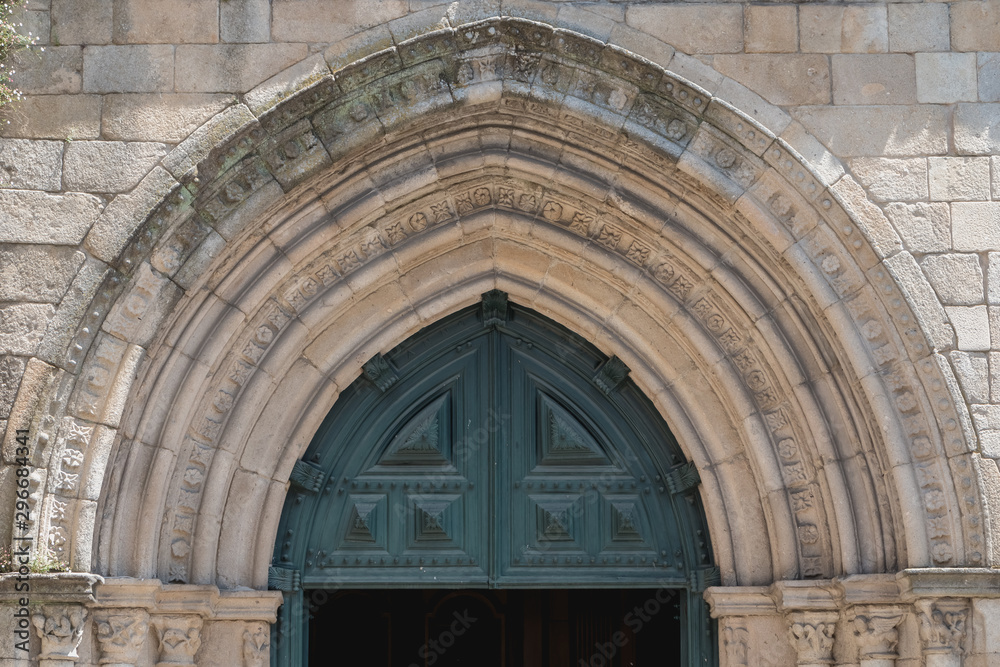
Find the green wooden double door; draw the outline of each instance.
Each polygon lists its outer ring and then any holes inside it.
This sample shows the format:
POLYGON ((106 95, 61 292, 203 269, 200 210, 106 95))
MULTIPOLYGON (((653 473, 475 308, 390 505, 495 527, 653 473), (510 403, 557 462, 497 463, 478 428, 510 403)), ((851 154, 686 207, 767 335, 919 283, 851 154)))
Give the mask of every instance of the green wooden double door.
POLYGON ((628 369, 564 328, 530 310, 508 302, 504 293, 490 292, 479 305, 446 318, 365 364, 363 376, 343 392, 295 470, 281 521, 272 570, 272 585, 287 592, 272 646, 274 665, 306 665, 310 640, 309 619, 335 591, 375 589, 638 589, 675 591, 680 600, 678 657, 658 664, 713 664, 714 642, 701 593, 716 575, 697 489, 697 475, 652 405, 628 378, 628 369))

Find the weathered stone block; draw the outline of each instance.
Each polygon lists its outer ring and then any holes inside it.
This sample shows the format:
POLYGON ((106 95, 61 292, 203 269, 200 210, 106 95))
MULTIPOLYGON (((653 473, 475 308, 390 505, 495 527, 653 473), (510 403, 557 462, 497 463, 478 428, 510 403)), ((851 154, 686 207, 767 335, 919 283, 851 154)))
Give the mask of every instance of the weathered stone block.
POLYGON ((7 356, 0 358, 0 418, 6 419, 9 415, 18 390, 25 367, 25 360, 17 357, 7 356))
POLYGON ((844 10, 843 6, 819 5, 806 4, 799 7, 799 43, 801 52, 836 53, 841 52, 841 38, 844 10))
POLYGON ((63 244, 74 245, 79 243, 101 212, 102 204, 98 198, 90 195, 74 193, 54 195, 36 191, 0 190, 0 210, 3 214, 0 218, 0 242, 13 243, 63 244))
POLYGON ((991 352, 989 355, 990 367, 991 401, 996 404, 1000 404, 1000 352, 991 352))
POLYGON ((895 159, 886 158, 858 158, 850 161, 851 171, 862 185, 867 189, 871 197, 877 201, 914 201, 926 199, 928 195, 927 176, 927 160, 923 158, 895 159))
POLYGON ((832 56, 833 88, 833 100, 835 104, 915 104, 917 100, 916 91, 915 66, 913 56, 902 54, 841 54, 832 56))
POLYGON ((906 4, 902 3, 888 4, 888 18, 889 50, 893 52, 922 52, 949 51, 950 43, 948 4, 935 2, 906 4))
POLYGON ((23 10, 16 10, 14 21, 15 24, 21 24, 18 30, 19 33, 28 35, 34 38, 37 45, 48 45, 49 41, 51 25, 49 11, 35 11, 30 8, 23 10))
POLYGON ((70 247, 60 246, 28 245, 0 245, 0 302, 28 301, 33 302, 58 303, 65 293, 76 272, 84 260, 84 254, 70 247))
MULTIPOLYGON (((259 117, 276 106, 287 98, 317 82, 325 76, 329 76, 331 72, 323 54, 317 53, 280 72, 248 92, 243 98, 244 102, 251 111, 259 117)), ((335 84, 331 89, 336 90, 335 84)))
POLYGON ((955 112, 954 123, 954 139, 956 151, 960 154, 1000 154, 1000 104, 960 104, 955 112))
POLYGON ((272 39, 277 42, 323 42, 332 43, 360 31, 405 15, 409 10, 407 0, 386 0, 370 3, 345 3, 340 5, 336 11, 331 11, 325 0, 274 0, 272 4, 272 22, 271 29, 272 39))
POLYGON ((971 404, 982 404, 990 402, 989 370, 988 359, 986 355, 958 351, 954 351, 948 354, 964 394, 971 404))
POLYGON ((19 304, 6 304, 0 311, 0 354, 6 354, 24 356, 30 356, 34 354, 43 335, 49 319, 55 311, 54 307, 49 304, 19 304))
POLYGON ((93 45, 107 44, 112 42, 112 32, 113 0, 52 0, 50 13, 51 17, 51 44, 82 44, 93 45))
POLYGON ((22 92, 28 94, 68 94, 79 93, 82 88, 82 79, 83 59, 82 48, 78 46, 47 46, 30 48, 16 53, 12 56, 9 66, 16 70, 16 87, 22 92))
POLYGON ((617 24, 612 31, 609 42, 634 53, 640 54, 651 61, 665 68, 670 66, 675 51, 672 46, 650 35, 623 24, 617 24))
POLYGON ((934 204, 918 202, 913 204, 895 203, 889 204, 886 208, 887 217, 899 233, 908 249, 917 253, 942 252, 951 249, 951 230, 950 209, 947 204, 934 204))
POLYGON ((743 51, 743 9, 741 5, 719 4, 701 4, 697 5, 675 4, 659 5, 633 5, 628 7, 625 20, 629 26, 644 31, 686 53, 738 53, 743 51))
POLYGON ((124 94, 106 96, 103 111, 103 135, 106 139, 124 141, 146 141, 176 143, 182 140, 209 118, 220 112, 235 101, 234 96, 222 94, 124 94))
MULTIPOLYGON (((567 4, 560 7, 557 16, 557 21, 560 26, 595 38, 604 41, 608 40, 617 20, 599 14, 595 10, 605 9, 597 5, 592 5, 580 7, 567 4)), ((624 7, 606 7, 611 10, 618 9, 624 15, 624 7)))
POLYGON ((138 225, 142 223, 157 204, 178 186, 177 182, 166 170, 156 167, 150 174, 134 191, 126 195, 117 196, 108 206, 101 217, 96 221, 86 240, 86 248, 95 256, 106 262, 112 262, 122 250, 138 225))
POLYGON ((745 50, 749 53, 792 53, 798 51, 798 9, 793 5, 772 6, 762 5, 748 5, 744 11, 744 30, 745 50))
POLYGON ((271 12, 269 0, 228 0, 220 4, 220 23, 221 41, 238 43, 267 42, 270 37, 270 24, 271 12))
POLYGON ((947 305, 975 305, 982 304, 984 300, 984 277, 978 254, 945 254, 925 257, 921 262, 922 269, 943 303, 947 305))
POLYGON ((958 338, 958 349, 966 351, 978 351, 983 352, 991 350, 989 321, 987 308, 984 304, 980 306, 950 306, 945 308, 949 319, 954 327, 958 338))
POLYGON ((949 116, 947 109, 938 106, 908 106, 858 107, 854 106, 832 107, 810 107, 793 110, 792 115, 798 120, 835 154, 844 157, 867 156, 901 156, 945 154, 948 150, 949 116))
POLYGON ((171 92, 174 84, 174 47, 168 44, 163 45, 128 45, 88 46, 84 47, 83 86, 85 92, 102 93, 146 92, 171 92))
POLYGON ((922 103, 948 103, 968 101, 976 101, 978 97, 976 55, 971 53, 917 53, 915 57, 917 94, 918 101, 922 103))
POLYGON ((27 96, 18 103, 15 111, 9 111, 4 114, 4 120, 10 124, 4 126, 3 131, 4 136, 43 139, 84 139, 99 138, 101 129, 101 97, 94 95, 41 95, 39 96, 27 96))
POLYGON ((842 29, 841 50, 846 53, 883 53, 888 51, 888 26, 886 5, 874 4, 868 5, 849 5, 844 8, 842 29))
POLYGON ((713 61, 715 68, 724 75, 728 76, 745 85, 773 104, 782 105, 807 105, 828 104, 830 100, 830 74, 828 60, 825 56, 816 54, 799 54, 777 55, 754 54, 750 55, 716 55, 713 61))
POLYGON ((62 189, 61 182, 63 143, 50 141, 35 141, 19 139, 0 139, 0 187, 22 189, 31 189, 57 191, 62 189))
POLYGON ((1000 305, 1000 253, 996 252, 992 252, 988 254, 987 277, 987 303, 991 305, 1000 305))
POLYGON ((996 200, 1000 200, 1000 156, 994 156, 990 158, 991 169, 992 197, 996 200))
POLYGON ((219 2, 215 0, 171 0, 167 2, 149 2, 145 0, 114 0, 114 42, 128 44, 167 44, 212 43, 218 42, 219 26, 219 2))
POLYGON ((63 179, 67 189, 92 192, 111 193, 127 192, 132 189, 166 153, 167 148, 164 144, 143 142, 86 141, 67 144, 64 160, 63 179))
POLYGON ((308 56, 307 44, 223 44, 219 45, 181 45, 176 48, 176 91, 183 92, 213 93, 226 92, 245 92, 272 76, 308 56))
POLYGON ((1000 102, 1000 53, 977 53, 979 101, 984 102, 1000 102))
POLYGON ((990 196, 990 168, 989 159, 985 157, 930 157, 928 161, 929 167, 929 192, 931 201, 965 201, 988 200, 990 196))
POLYGON ((969 202, 951 204, 953 242, 955 250, 972 252, 993 251, 1000 251, 1000 202, 969 202))
POLYGON ((1000 51, 1000 0, 966 0, 950 3, 951 29, 951 47, 957 51, 1000 51))

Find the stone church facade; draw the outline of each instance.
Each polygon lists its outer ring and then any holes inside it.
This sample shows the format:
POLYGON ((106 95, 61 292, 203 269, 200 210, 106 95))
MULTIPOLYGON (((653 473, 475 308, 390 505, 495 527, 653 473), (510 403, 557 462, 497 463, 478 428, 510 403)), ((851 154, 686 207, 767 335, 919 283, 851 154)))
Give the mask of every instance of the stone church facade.
POLYGON ((70 573, 31 576, 24 594, 15 573, 2 577, 0 665, 270 665, 280 604, 298 585, 272 568, 281 516, 304 452, 326 415, 371 359, 492 290, 559 323, 625 364, 696 470, 716 573, 700 582, 713 619, 710 640, 719 665, 1000 665, 1000 131, 1000 2, 716 3, 376 0, 30 0, 23 19, 44 46, 18 56, 16 82, 25 94, 0 133, 0 523, 15 548, 45 546, 73 569, 70 573))

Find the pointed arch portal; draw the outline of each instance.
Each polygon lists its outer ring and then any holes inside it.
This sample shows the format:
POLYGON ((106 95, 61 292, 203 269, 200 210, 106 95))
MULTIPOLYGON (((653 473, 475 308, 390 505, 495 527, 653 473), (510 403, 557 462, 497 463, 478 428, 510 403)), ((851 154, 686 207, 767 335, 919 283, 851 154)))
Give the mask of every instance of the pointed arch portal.
POLYGON ((682 641, 676 649, 689 665, 714 663, 710 626, 702 593, 718 579, 697 487, 698 476, 653 405, 628 378, 628 368, 567 329, 529 309, 508 302, 506 293, 494 290, 483 295, 481 306, 464 309, 427 327, 385 355, 377 355, 365 365, 363 375, 342 394, 294 470, 279 529, 273 577, 295 576, 301 584, 289 593, 276 643, 275 665, 305 664, 309 589, 378 588, 672 588, 681 593, 682 641))

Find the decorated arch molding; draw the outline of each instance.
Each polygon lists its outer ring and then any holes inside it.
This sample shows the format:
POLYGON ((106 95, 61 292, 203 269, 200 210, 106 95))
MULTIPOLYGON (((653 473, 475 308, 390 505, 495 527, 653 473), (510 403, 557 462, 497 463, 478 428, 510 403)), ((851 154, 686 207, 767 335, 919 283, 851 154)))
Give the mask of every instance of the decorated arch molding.
POLYGON ((18 397, 14 414, 33 414, 39 470, 33 479, 40 538, 66 553, 77 569, 187 583, 264 587, 289 474, 324 416, 368 359, 494 288, 576 331, 627 364, 699 470, 714 550, 726 584, 752 584, 927 566, 992 565, 984 477, 997 471, 981 464, 966 411, 948 366, 935 350, 951 333, 918 322, 900 278, 916 279, 913 262, 891 230, 847 182, 827 186, 784 141, 722 100, 640 57, 576 33, 518 19, 496 19, 426 34, 264 98, 249 94, 172 151, 132 197, 110 205, 85 242, 93 256, 73 289, 93 295, 87 310, 57 315, 73 337, 47 341, 18 397))

